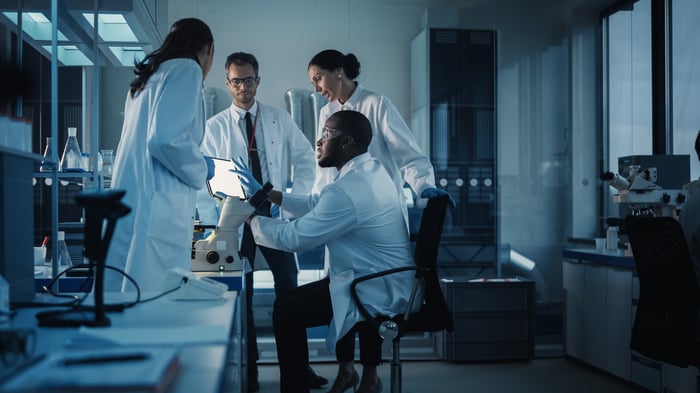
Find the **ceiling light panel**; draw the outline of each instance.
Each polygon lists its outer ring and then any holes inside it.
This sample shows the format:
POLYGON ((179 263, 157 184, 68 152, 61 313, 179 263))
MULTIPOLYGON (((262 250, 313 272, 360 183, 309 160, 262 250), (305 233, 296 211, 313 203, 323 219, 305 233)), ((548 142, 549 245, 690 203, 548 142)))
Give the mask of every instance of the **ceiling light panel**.
MULTIPOLYGON (((24 33, 28 35, 31 39, 39 41, 51 41, 52 29, 52 24, 49 18, 41 12, 26 12, 22 14, 22 29, 24 33)), ((18 24, 17 12, 7 12, 7 11, 2 14, 11 21, 16 27, 18 24)), ((68 41, 68 38, 58 29, 58 41, 68 41)))
MULTIPOLYGON (((99 13, 97 18, 98 22, 98 33, 101 40, 108 43, 111 42, 137 42, 139 41, 123 15, 119 13, 99 13)), ((94 28, 94 13, 83 13, 82 15, 91 27, 94 28)))

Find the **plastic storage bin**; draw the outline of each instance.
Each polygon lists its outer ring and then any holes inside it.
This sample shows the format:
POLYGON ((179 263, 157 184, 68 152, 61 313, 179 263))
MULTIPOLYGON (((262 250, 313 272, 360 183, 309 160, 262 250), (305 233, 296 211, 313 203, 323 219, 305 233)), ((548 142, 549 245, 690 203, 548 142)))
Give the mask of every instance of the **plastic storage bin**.
POLYGON ((534 281, 526 278, 511 277, 509 278, 475 279, 469 280, 465 278, 441 279, 441 286, 447 302, 454 318, 455 328, 453 332, 439 332, 434 335, 435 352, 440 356, 450 361, 481 361, 528 360, 532 358, 534 353, 534 298, 535 294, 534 281))

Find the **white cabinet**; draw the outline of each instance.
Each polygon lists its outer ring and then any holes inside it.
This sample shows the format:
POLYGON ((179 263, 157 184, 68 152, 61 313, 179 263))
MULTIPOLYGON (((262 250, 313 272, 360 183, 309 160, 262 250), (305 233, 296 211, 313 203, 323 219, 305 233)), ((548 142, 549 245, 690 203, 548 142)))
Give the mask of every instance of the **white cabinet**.
POLYGON ((611 268, 601 265, 564 261, 563 268, 563 283, 566 299, 565 320, 566 354, 626 380, 630 380, 630 358, 631 312, 632 270, 611 268))
POLYGON ((584 358, 584 284, 585 280, 584 265, 579 263, 574 263, 564 262, 562 267, 563 277, 563 287, 565 294, 565 312, 564 316, 565 346, 566 355, 583 360, 584 358))
POLYGON ((632 272, 628 270, 620 270, 612 268, 605 268, 606 272, 606 328, 605 345, 606 367, 607 371, 626 380, 630 380, 631 366, 630 350, 629 346, 631 338, 632 314, 631 302, 632 294, 632 272))
MULTIPOLYGON (((646 388, 653 392, 698 393, 698 369, 694 367, 680 368, 644 357, 629 348, 639 292, 639 280, 634 275, 634 270, 628 263, 622 267, 594 262, 565 255, 562 270, 562 280, 565 293, 565 355, 575 358, 625 380, 646 388)), ((601 259, 600 255, 591 257, 601 259)))
POLYGON ((602 369, 606 369, 605 349, 606 325, 606 269, 600 267, 588 265, 584 265, 584 356, 583 360, 592 365, 602 369))

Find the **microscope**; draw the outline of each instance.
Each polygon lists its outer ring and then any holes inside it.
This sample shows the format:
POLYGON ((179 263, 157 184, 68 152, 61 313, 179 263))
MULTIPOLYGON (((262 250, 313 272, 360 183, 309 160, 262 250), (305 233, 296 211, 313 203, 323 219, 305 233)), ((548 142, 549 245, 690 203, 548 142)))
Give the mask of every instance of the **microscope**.
POLYGON ((267 198, 273 186, 268 182, 248 200, 243 199, 237 195, 224 197, 221 203, 221 213, 217 224, 207 238, 193 242, 191 257, 191 272, 226 272, 243 270, 243 264, 239 249, 239 230, 245 221, 267 198))
POLYGON ((653 167, 643 169, 638 165, 629 165, 627 178, 612 172, 605 172, 600 177, 619 192, 613 195, 613 202, 629 205, 631 215, 661 216, 676 217, 678 212, 683 206, 688 194, 686 190, 680 189, 664 189, 657 184, 658 178, 657 168, 653 167))

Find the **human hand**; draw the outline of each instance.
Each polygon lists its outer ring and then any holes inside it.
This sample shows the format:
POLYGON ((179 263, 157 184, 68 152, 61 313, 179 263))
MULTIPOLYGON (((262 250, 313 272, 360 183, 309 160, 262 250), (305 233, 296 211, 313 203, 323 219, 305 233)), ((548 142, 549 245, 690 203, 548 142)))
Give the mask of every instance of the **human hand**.
POLYGON ((449 198, 450 204, 454 207, 456 207, 456 202, 452 196, 446 191, 442 189, 436 188, 428 188, 423 191, 421 195, 422 198, 434 198, 443 196, 447 195, 449 198))
POLYGON ((252 173, 245 162, 241 156, 237 158, 233 158, 232 161, 237 168, 238 169, 230 170, 230 171, 237 174, 239 177, 244 191, 249 198, 262 188, 262 186, 254 177, 252 173))
POLYGON ((210 180, 214 175, 215 171, 215 165, 211 157, 205 156, 204 157, 207 168, 207 175, 206 180, 210 180))

